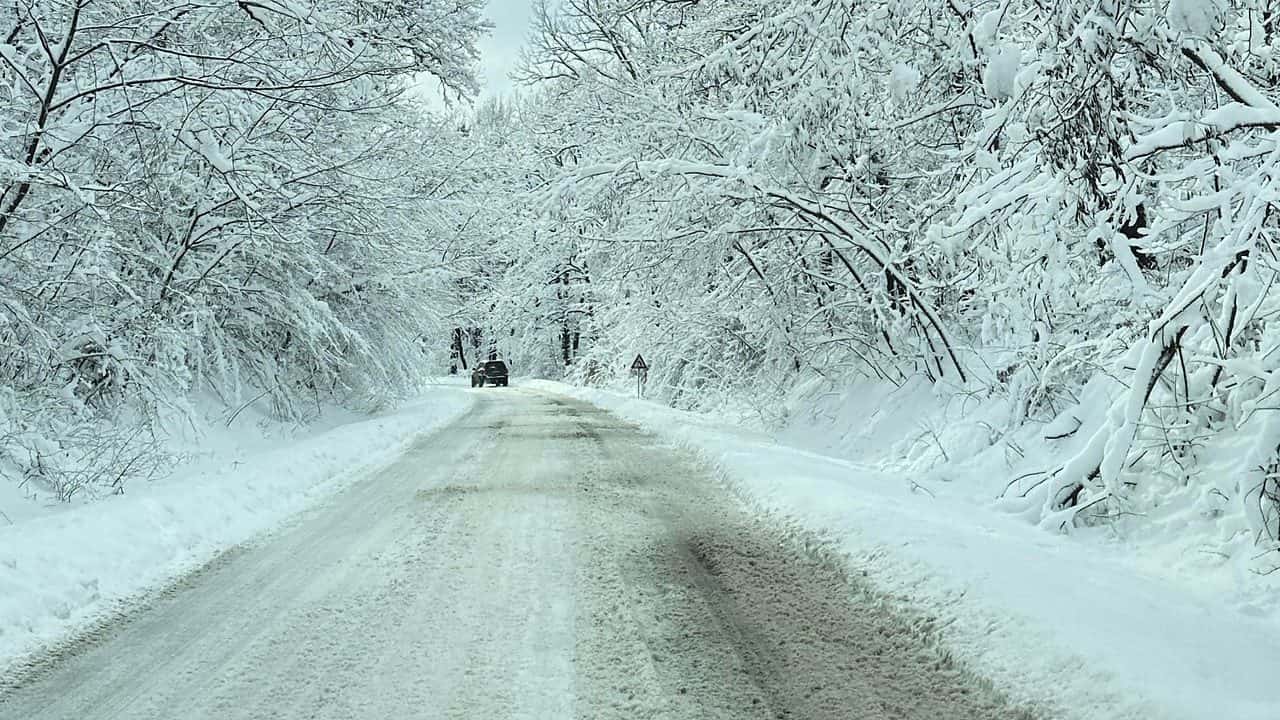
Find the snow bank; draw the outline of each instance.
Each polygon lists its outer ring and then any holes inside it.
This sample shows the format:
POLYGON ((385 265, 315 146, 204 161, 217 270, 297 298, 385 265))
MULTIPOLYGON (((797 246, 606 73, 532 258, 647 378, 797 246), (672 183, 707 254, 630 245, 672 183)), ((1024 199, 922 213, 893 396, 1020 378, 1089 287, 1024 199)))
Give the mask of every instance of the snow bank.
POLYGON ((166 480, 130 486, 127 494, 0 523, 0 668, 100 617, 117 602, 199 566, 220 551, 275 526, 286 517, 395 460, 415 438, 454 419, 469 408, 472 400, 459 388, 440 385, 400 409, 370 417, 330 413, 324 427, 310 429, 305 436, 284 441, 265 435, 259 423, 242 423, 238 431, 207 437, 197 460, 178 469, 166 480))
MULTIPOLYGON (((850 428, 841 437, 819 431, 822 416, 789 433, 790 438, 857 453, 871 462, 854 463, 779 444, 769 434, 738 429, 708 416, 682 412, 615 393, 543 382, 525 384, 577 397, 615 412, 665 438, 690 447, 712 461, 762 510, 791 518, 831 539, 881 590, 941 617, 950 649, 974 668, 992 678, 1017 700, 1050 704, 1054 718, 1096 720, 1169 718, 1176 720, 1275 720, 1280 709, 1280 685, 1274 675, 1280 664, 1280 622, 1253 606, 1233 604, 1225 590, 1213 582, 1197 587, 1183 573, 1162 573, 1141 552, 1098 535, 1061 536, 1045 532, 981 501, 970 483, 948 483, 936 469, 926 478, 909 467, 926 467, 927 446, 950 447, 955 467, 965 468, 966 455, 957 439, 985 427, 981 412, 971 408, 970 421, 943 428, 912 427, 905 411, 928 401, 925 389, 906 387, 899 396, 874 398, 880 417, 864 410, 859 418, 826 415, 827 427, 850 428), (900 439, 890 444, 875 426, 900 439)), ((987 490, 1008 480, 997 475, 977 484, 987 490)))

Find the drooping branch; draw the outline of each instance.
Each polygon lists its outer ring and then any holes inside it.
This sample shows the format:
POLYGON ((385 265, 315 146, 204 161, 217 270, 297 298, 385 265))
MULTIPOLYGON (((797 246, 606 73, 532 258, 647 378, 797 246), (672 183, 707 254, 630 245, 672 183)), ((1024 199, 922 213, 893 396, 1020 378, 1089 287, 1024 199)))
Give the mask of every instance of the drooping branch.
MULTIPOLYGON (((605 176, 614 176, 633 169, 643 174, 708 177, 742 184, 764 197, 781 203, 848 243, 850 247, 867 257, 901 288, 912 306, 941 340, 949 359, 962 381, 967 381, 968 376, 956 353, 956 345, 935 311, 921 297, 913 282, 894 267, 876 242, 866 236, 818 202, 801 196, 758 176, 746 169, 722 165, 699 163, 675 159, 638 161, 583 167, 575 173, 575 178, 584 179, 605 176)), ((823 238, 830 242, 825 233, 823 238)))

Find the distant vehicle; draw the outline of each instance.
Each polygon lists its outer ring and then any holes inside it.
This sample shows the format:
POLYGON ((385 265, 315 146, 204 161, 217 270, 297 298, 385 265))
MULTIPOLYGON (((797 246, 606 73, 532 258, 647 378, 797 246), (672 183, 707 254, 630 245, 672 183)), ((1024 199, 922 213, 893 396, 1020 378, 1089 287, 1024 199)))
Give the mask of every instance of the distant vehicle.
POLYGON ((482 387, 485 380, 485 376, 483 366, 477 365, 471 370, 471 387, 482 387))
POLYGON ((507 387, 509 383, 507 366, 504 361, 496 360, 486 362, 479 368, 483 375, 481 386, 485 384, 507 387))

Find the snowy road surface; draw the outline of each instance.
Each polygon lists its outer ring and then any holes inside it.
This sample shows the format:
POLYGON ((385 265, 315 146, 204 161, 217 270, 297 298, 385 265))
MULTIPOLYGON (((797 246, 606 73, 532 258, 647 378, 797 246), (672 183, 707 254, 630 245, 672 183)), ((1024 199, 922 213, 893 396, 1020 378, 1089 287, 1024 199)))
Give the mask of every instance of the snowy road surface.
POLYGON ((953 665, 934 644, 928 618, 893 615, 883 601, 809 547, 805 536, 752 518, 694 461, 608 414, 578 401, 514 388, 477 391, 480 402, 458 422, 418 443, 392 468, 350 488, 261 540, 233 550, 121 620, 0 684, 0 718, 29 720, 111 718, 486 718, 777 718, 814 719, 1017 718, 985 683, 953 665))

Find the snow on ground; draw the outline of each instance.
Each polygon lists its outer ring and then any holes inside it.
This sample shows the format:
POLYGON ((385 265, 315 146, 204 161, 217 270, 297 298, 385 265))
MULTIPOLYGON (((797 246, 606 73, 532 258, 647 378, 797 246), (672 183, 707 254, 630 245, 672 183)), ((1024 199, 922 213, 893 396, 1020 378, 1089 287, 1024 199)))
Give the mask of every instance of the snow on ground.
POLYGON ((1019 516, 995 509, 993 490, 1009 480, 990 463, 961 452, 963 435, 988 433, 993 408, 961 408, 947 426, 920 426, 920 409, 931 401, 925 388, 854 388, 864 402, 852 404, 845 395, 809 405, 809 413, 778 436, 734 426, 722 419, 675 410, 615 392, 531 380, 525 384, 583 399, 611 410, 661 436, 697 451, 716 465, 759 509, 791 519, 831 539, 876 586, 941 618, 951 650, 1021 700, 1053 702, 1057 719, 1276 720, 1280 715, 1280 623, 1273 607, 1258 597, 1275 594, 1271 579, 1252 576, 1223 581, 1224 569, 1205 570, 1203 583, 1190 563, 1164 562, 1173 551, 1155 544, 1129 543, 1100 531, 1066 536, 1043 531, 1019 516), (815 449, 860 459, 854 462, 820 454, 815 449), (951 463, 939 465, 930 455, 948 455, 951 463))
POLYGON ((230 426, 210 421, 200 437, 179 438, 189 459, 162 480, 129 485, 126 494, 74 505, 40 505, 4 482, 8 521, 0 518, 0 670, 10 662, 101 617, 119 601, 174 578, 209 560, 218 552, 269 529, 305 507, 395 460, 415 438, 460 416, 473 403, 455 379, 431 387, 419 398, 394 410, 367 416, 330 408, 312 425, 292 431, 245 412, 230 426))

